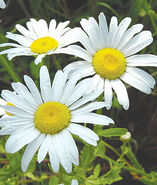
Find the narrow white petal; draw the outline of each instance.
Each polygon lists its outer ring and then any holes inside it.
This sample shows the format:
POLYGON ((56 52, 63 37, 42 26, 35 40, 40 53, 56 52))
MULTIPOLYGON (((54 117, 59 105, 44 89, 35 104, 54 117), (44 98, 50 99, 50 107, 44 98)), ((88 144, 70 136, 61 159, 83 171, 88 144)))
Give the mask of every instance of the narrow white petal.
POLYGON ((156 82, 155 80, 151 75, 144 71, 140 69, 133 67, 128 67, 127 66, 126 71, 135 77, 136 77, 140 80, 142 81, 151 88, 154 88, 154 86, 156 82))
POLYGON ((89 103, 79 108, 72 111, 71 112, 72 115, 83 114, 87 114, 85 113, 91 112, 95 110, 100 109, 109 105, 104 102, 92 102, 90 103, 89 103))
MULTIPOLYGON (((66 22, 61 22, 57 25, 54 35, 55 39, 57 37, 59 37, 64 34, 64 29, 67 29, 65 28, 69 23, 71 21, 64 21, 66 22)), ((68 28, 68 30, 69 30, 69 29, 68 28)))
POLYGON ((42 54, 38 55, 35 59, 34 63, 37 65, 41 62, 42 62, 42 59, 47 55, 45 54, 42 54))
POLYGON ((2 90, 2 94, 1 95, 6 101, 11 103, 17 107, 22 109, 30 113, 34 112, 34 108, 22 97, 18 95, 17 95, 13 92, 6 90, 2 90))
POLYGON ((134 55, 127 58, 126 59, 127 65, 130 66, 150 66, 157 67, 157 57, 156 55, 146 54, 141 54, 139 55, 134 55))
POLYGON ((111 84, 116 93, 118 101, 119 101, 120 105, 122 105, 125 110, 128 110, 129 106, 129 100, 126 88, 124 84, 122 83, 120 79, 114 79, 116 80, 111 80, 111 84))
POLYGON ((44 102, 48 102, 52 100, 51 84, 50 78, 48 70, 46 66, 42 66, 40 69, 40 86, 42 98, 44 102))
POLYGON ((63 88, 67 80, 67 74, 62 72, 61 70, 58 70, 56 74, 55 75, 52 85, 52 97, 53 101, 57 101, 55 102, 59 101, 60 98, 62 94, 63 88))
POLYGON ((34 82, 29 76, 25 75, 24 76, 24 80, 33 97, 35 100, 39 105, 43 103, 41 97, 41 96, 38 89, 37 88, 34 82))
POLYGON ((30 54, 30 48, 22 47, 18 47, 16 48, 12 48, 1 51, 0 54, 12 54, 21 55, 30 54))
POLYGON ((106 46, 112 48, 113 46, 113 42, 112 41, 114 33, 117 31, 117 27, 118 23, 117 19, 114 15, 111 19, 109 27, 108 41, 108 46, 106 46))
POLYGON ((114 121, 110 118, 106 116, 95 114, 97 113, 89 113, 85 114, 73 115, 71 119, 71 122, 82 123, 88 123, 102 125, 108 125, 110 123, 114 123, 114 121))
POLYGON ((5 148, 6 152, 10 153, 14 153, 18 151, 24 146, 27 144, 32 142, 33 141, 38 137, 40 133, 37 129, 33 128, 31 128, 20 132, 16 134, 11 135, 8 139, 6 143, 5 148))
POLYGON ((85 60, 89 62, 92 62, 92 55, 86 50, 79 46, 75 45, 71 45, 66 48, 67 49, 64 48, 66 54, 68 54, 76 56, 85 60))
POLYGON ((112 43, 114 48, 116 48, 121 40, 121 38, 122 38, 124 34, 131 22, 131 18, 127 17, 126 18, 122 20, 113 36, 112 41, 113 39, 113 43, 112 43))
POLYGON ((38 34, 39 35, 41 36, 39 37, 44 37, 49 35, 47 22, 43 19, 40 19, 37 24, 38 24, 38 29, 39 27, 38 34))
POLYGON ((75 37, 86 49, 87 50, 88 50, 91 55, 93 55, 97 52, 96 51, 94 48, 90 39, 84 31, 80 28, 75 28, 77 29, 74 29, 72 33, 73 37, 75 37))
POLYGON ((151 88, 148 86, 142 81, 130 74, 126 72, 126 73, 123 74, 120 78, 125 82, 134 87, 142 92, 147 93, 145 94, 150 94, 151 92, 151 88))
POLYGON ((134 35, 138 33, 143 29, 143 25, 141 24, 138 24, 134 25, 125 32, 120 42, 117 47, 118 50, 122 50, 125 45, 131 40, 134 35))
POLYGON ((138 52, 147 46, 151 44, 153 40, 152 35, 150 31, 142 31, 142 32, 138 34, 127 43, 126 45, 121 51, 126 57, 134 54, 138 52))
POLYGON ((59 160, 61 164, 67 173, 71 173, 72 169, 72 159, 70 155, 69 154, 68 152, 67 154, 66 147, 69 147, 65 145, 64 138, 62 134, 62 132, 61 132, 55 135, 55 139, 56 149, 58 154, 59 160))
POLYGON ((72 159, 72 161, 71 162, 77 166, 79 165, 79 155, 77 147, 75 142, 73 138, 69 132, 68 129, 64 129, 62 132, 66 148, 67 153, 69 153, 71 155, 72 159))
POLYGON ((18 44, 12 43, 2 43, 1 45, 0 43, 0 47, 12 46, 15 47, 19 48, 23 48, 24 47, 18 44))
POLYGON ((100 33, 99 33, 100 31, 97 23, 94 18, 90 17, 89 20, 83 19, 82 19, 80 23, 82 27, 88 35, 91 41, 93 46, 96 51, 100 49, 101 49, 100 39, 99 35, 100 37, 100 33))
POLYGON ((73 77, 74 78, 69 79, 65 86, 64 86, 62 94, 60 101, 60 102, 64 104, 66 101, 67 103, 67 101, 71 95, 78 80, 80 76, 81 75, 77 75, 73 77))
POLYGON ((6 6, 5 2, 2 0, 0 0, 0 8, 4 9, 6 6))
POLYGON ((4 99, 0 98, 0 105, 6 105, 7 103, 4 99))
POLYGON ((51 135, 47 135, 44 139, 39 149, 37 159, 40 164, 44 159, 46 157, 47 153, 50 149, 51 141, 51 135))
POLYGON ((40 134, 40 136, 32 142, 29 144, 27 146, 21 160, 21 167, 23 172, 26 172, 27 168, 28 168, 29 164, 36 152, 43 141, 45 137, 45 134, 40 134))
POLYGON ((103 89, 98 89, 94 91, 89 93, 89 94, 84 95, 83 97, 69 107, 69 110, 74 110, 83 105, 87 103, 88 102, 95 100, 96 98, 100 96, 100 95, 103 91, 103 89))
POLYGON ((104 90, 104 98, 105 102, 109 105, 105 107, 107 108, 105 109, 109 110, 111 108, 112 104, 113 93, 112 88, 110 81, 111 80, 105 79, 104 90))
POLYGON ((83 80, 77 84, 74 88, 72 93, 70 97, 69 95, 69 97, 65 103, 68 107, 69 106, 73 103, 75 102, 88 91, 92 88, 93 85, 92 80, 93 79, 90 78, 83 80))
POLYGON ((59 170, 59 165, 60 165, 59 161, 60 163, 57 149, 55 138, 55 135, 54 135, 52 136, 51 137, 51 141, 49 150, 49 154, 51 166, 55 173, 57 173, 59 170))
POLYGON ((11 84, 15 92, 19 95, 23 97, 24 97, 25 100, 29 102, 32 107, 37 108, 38 106, 38 105, 34 99, 32 95, 28 90, 26 86, 25 86, 21 83, 20 82, 14 83, 14 82, 11 84))
POLYGON ((34 32, 32 32, 28 30, 24 27, 19 24, 16 24, 16 29, 22 34, 26 37, 27 37, 33 40, 36 38, 34 32))
POLYGON ((101 41, 102 45, 102 48, 104 48, 108 46, 108 27, 105 15, 103 15, 105 14, 101 12, 99 16, 99 22, 100 36, 101 41))
POLYGON ((23 36, 19 34, 14 34, 10 32, 7 32, 6 37, 7 38, 13 40, 26 47, 30 47, 30 46, 32 42, 32 40, 23 36))
POLYGON ((53 36, 56 26, 56 20, 54 19, 52 19, 49 24, 49 35, 50 33, 52 37, 53 36))
POLYGON ((90 129, 86 127, 76 124, 73 123, 69 125, 68 130, 72 133, 78 136, 85 141, 90 144, 96 146, 97 144, 97 140, 98 142, 99 138, 95 132, 94 132, 90 129))
POLYGON ((27 53, 23 51, 24 52, 16 53, 8 53, 7 57, 8 57, 9 60, 12 60, 14 57, 19 56, 32 56, 34 54, 30 52, 27 53))

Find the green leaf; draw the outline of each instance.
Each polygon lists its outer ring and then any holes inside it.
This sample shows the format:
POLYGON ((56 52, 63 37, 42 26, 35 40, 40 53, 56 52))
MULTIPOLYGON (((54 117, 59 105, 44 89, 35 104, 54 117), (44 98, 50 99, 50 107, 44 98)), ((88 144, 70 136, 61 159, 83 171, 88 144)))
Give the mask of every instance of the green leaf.
POLYGON ((100 163, 99 165, 98 163, 94 169, 93 177, 96 178, 99 176, 101 169, 100 163))
POLYGON ((101 140, 98 144, 98 145, 95 149, 94 153, 95 157, 99 157, 104 158, 105 150, 105 146, 104 141, 101 140))
POLYGON ((107 129, 101 130, 97 133, 99 136, 108 137, 119 137, 126 134, 127 133, 127 129, 123 128, 109 128, 111 129, 107 129))
POLYGON ((49 185, 58 185, 58 178, 56 176, 52 176, 54 177, 50 178, 49 183, 49 185))

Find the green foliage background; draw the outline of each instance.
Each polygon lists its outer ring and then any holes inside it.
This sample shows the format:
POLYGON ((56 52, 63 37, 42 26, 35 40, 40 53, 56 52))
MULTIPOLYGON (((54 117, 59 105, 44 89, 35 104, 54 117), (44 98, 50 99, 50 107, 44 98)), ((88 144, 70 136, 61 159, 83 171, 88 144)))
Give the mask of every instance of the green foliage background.
MULTIPOLYGON (((114 97, 113 107, 110 111, 100 110, 97 113, 108 115, 115 120, 116 125, 111 125, 107 127, 101 127, 97 126, 93 128, 100 137, 100 140, 97 147, 91 146, 83 142, 77 137, 74 136, 77 141, 77 145, 80 153, 80 165, 73 168, 73 172, 69 175, 61 168, 58 174, 55 174, 50 167, 48 157, 39 165, 35 155, 26 173, 21 172, 21 158, 25 148, 14 154, 7 154, 4 149, 5 143, 8 137, 0 136, 0 185, 15 185, 19 184, 38 185, 56 185, 60 183, 67 185, 71 184, 71 179, 77 179, 80 185, 106 185, 110 184, 119 185, 143 185, 141 184, 153 185, 157 185, 157 158, 157 106, 157 87, 155 87, 151 95, 145 95, 128 86, 128 90, 131 104, 129 111, 124 111, 114 97), (132 140, 127 143, 120 141, 120 136, 126 133, 128 129, 132 134, 132 140)), ((148 53, 157 54, 157 0, 78 0, 6 0, 7 4, 7 8, 0 11, 0 44, 8 41, 5 37, 6 31, 16 32, 15 25, 18 23, 24 25, 32 17, 38 19, 42 18, 49 22, 53 17, 57 22, 69 20, 71 21, 69 26, 73 28, 79 25, 81 18, 87 18, 91 16, 97 18, 100 12, 104 12, 109 23, 110 19, 113 15, 117 16, 119 21, 128 16, 132 18, 132 24, 142 23, 144 26, 144 30, 149 30, 153 33, 154 40, 153 44, 142 51, 141 53, 148 53)), ((17 57, 10 62, 5 55, 5 61, 0 57, 0 90, 11 88, 10 84, 13 80, 23 82, 23 75, 26 74, 32 77, 38 86, 40 64, 36 67, 33 57, 17 57), (10 66, 14 70, 14 74, 9 71, 10 66)), ((49 67, 52 79, 55 73, 58 69, 62 69, 71 62, 76 60, 76 57, 61 55, 49 56, 44 59, 43 63, 49 67)), ((145 68, 157 81, 157 72, 156 68, 145 68)), ((5 48, 0 48, 1 51, 5 48)), ((99 100, 103 99, 100 96, 99 100)))

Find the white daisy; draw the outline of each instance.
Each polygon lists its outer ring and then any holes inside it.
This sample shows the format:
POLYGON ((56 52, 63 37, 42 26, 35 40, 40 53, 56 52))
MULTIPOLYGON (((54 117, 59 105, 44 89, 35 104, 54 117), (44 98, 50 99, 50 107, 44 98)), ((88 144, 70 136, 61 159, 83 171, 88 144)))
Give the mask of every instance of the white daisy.
POLYGON ((74 140, 70 133, 75 134, 88 143, 92 145, 96 146, 99 139, 97 135, 90 129, 77 123, 86 123, 102 125, 108 125, 114 121, 106 116, 91 113, 91 111, 105 107, 107 103, 101 102, 89 102, 96 99, 101 94, 103 90, 99 90, 92 92, 89 95, 85 94, 92 86, 91 79, 86 79, 77 84, 78 79, 78 75, 67 81, 67 74, 60 71, 57 72, 51 85, 49 74, 46 66, 42 66, 40 70, 40 86, 41 94, 38 90, 32 79, 27 76, 23 76, 26 86, 19 82, 11 84, 16 93, 6 90, 2 90, 2 97, 8 102, 12 103, 14 106, 6 105, 2 107, 8 112, 15 115, 0 119, 0 126, 1 128, 0 135, 11 135, 7 141, 5 146, 6 152, 14 153, 20 150, 23 146, 27 145, 26 149, 23 155, 21 165, 23 171, 25 172, 31 160, 38 149, 39 148, 37 159, 39 163, 44 160, 47 153, 49 154, 51 166, 54 172, 58 172, 60 163, 69 174, 72 170, 72 164, 79 165, 78 150, 74 140))
POLYGON ((5 0, 0 0, 0 8, 4 9, 6 6, 5 2, 3 1, 5 0))
POLYGON ((129 107, 129 101, 128 96, 124 82, 130 85, 147 94, 151 94, 151 90, 155 84, 155 80, 151 75, 135 66, 153 66, 157 67, 157 56, 150 54, 141 54, 133 55, 138 52, 147 46, 152 43, 153 39, 150 31, 141 31, 144 25, 140 24, 133 25, 131 28, 127 29, 132 19, 128 17, 123 19, 119 25, 116 17, 112 17, 109 27, 109 29, 107 25, 106 19, 103 13, 100 13, 99 18, 99 25, 93 17, 91 17, 87 20, 83 18, 80 23, 84 31, 80 28, 75 30, 75 34, 73 35, 85 48, 75 45, 71 45, 64 51, 84 59, 83 61, 78 61, 70 64, 65 67, 64 71, 69 72, 69 74, 73 73, 76 71, 82 73, 83 77, 91 75, 94 75, 95 88, 97 88, 98 83, 104 90, 104 99, 109 105, 106 109, 110 109, 112 105, 113 91, 114 90, 117 96, 119 103, 127 110, 129 107))
POLYGON ((40 63, 45 56, 48 55, 60 53, 62 52, 62 48, 76 41, 71 37, 71 31, 73 30, 68 27, 69 21, 61 22, 56 27, 56 20, 52 19, 49 24, 49 27, 45 20, 41 19, 38 21, 32 18, 26 23, 27 29, 24 27, 18 24, 16 25, 16 29, 22 34, 14 34, 10 32, 7 32, 6 36, 7 38, 17 42, 17 44, 15 43, 6 43, 0 44, 0 47, 10 46, 14 47, 0 52, 0 54, 7 54, 9 60, 17 56, 29 56, 36 55, 35 64, 36 64, 40 63))
MULTIPOLYGON (((72 180, 71 185, 78 185, 78 181, 76 180, 72 180)), ((63 184, 58 184, 61 185, 65 185, 63 184)))

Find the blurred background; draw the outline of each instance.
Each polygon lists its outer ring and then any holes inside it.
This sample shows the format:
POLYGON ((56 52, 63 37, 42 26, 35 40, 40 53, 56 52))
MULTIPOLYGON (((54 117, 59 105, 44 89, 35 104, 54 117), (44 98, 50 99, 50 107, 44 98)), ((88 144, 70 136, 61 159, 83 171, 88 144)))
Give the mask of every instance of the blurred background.
MULTIPOLYGON (((141 53, 153 54, 157 55, 157 0, 87 0, 12 0, 5 0, 7 6, 4 10, 0 9, 0 43, 9 42, 5 37, 7 31, 14 33, 16 32, 15 26, 17 23, 25 26, 25 23, 31 18, 39 19, 43 18, 48 22, 53 18, 57 20, 57 22, 70 20, 70 27, 72 28, 80 25, 79 23, 82 18, 87 18, 91 16, 97 18, 100 12, 104 12, 109 23, 112 16, 117 16, 119 21, 128 16, 132 18, 131 25, 141 23, 144 25, 144 30, 150 30, 153 35, 154 41, 151 45, 144 49, 141 53)), ((151 95, 146 95, 131 87, 127 86, 130 100, 130 107, 128 111, 124 111, 114 97, 114 101, 112 110, 103 112, 104 114, 112 117, 115 121, 117 127, 127 128, 132 134, 133 139, 131 144, 136 155, 139 161, 147 172, 157 170, 157 85, 153 90, 151 95)), ((6 154, 4 150, 4 144, 7 138, 1 137, 0 140, 0 184, 31 184, 35 185, 42 184, 53 184, 48 181, 51 177, 51 171, 47 169, 48 159, 44 161, 42 167, 38 165, 35 170, 35 162, 30 164, 29 171, 34 173, 27 174, 24 178, 20 168, 20 153, 12 154, 6 154), (48 175, 48 179, 42 182, 38 182, 33 174, 41 176, 48 175), (15 165, 17 166, 18 173, 12 170, 15 165), (8 169, 8 173, 4 169, 8 169)), ((17 57, 7 63, 14 69, 23 83, 23 75, 26 74, 32 77, 37 82, 40 65, 36 66, 33 57, 17 57)), ((58 56, 51 56, 46 58, 45 61, 50 60, 49 67, 52 78, 58 69, 62 69, 71 62, 76 60, 75 57, 64 55, 60 55, 58 56)), ((0 90, 5 89, 10 89, 10 84, 12 81, 9 75, 2 66, 0 60, 0 90)), ((124 179, 118 182, 114 183, 114 185, 142 185, 142 183, 138 181, 126 172, 121 172, 124 179)), ((148 67, 144 70, 148 72, 157 80, 157 68, 148 67)), ((110 144, 118 149, 121 145, 120 141, 112 140, 110 144)), ((110 153, 110 157, 115 158, 114 154, 110 153)), ((99 163, 103 163, 102 161, 98 159, 99 163)), ((0 50, 4 50, 4 48, 0 48, 0 50)))

